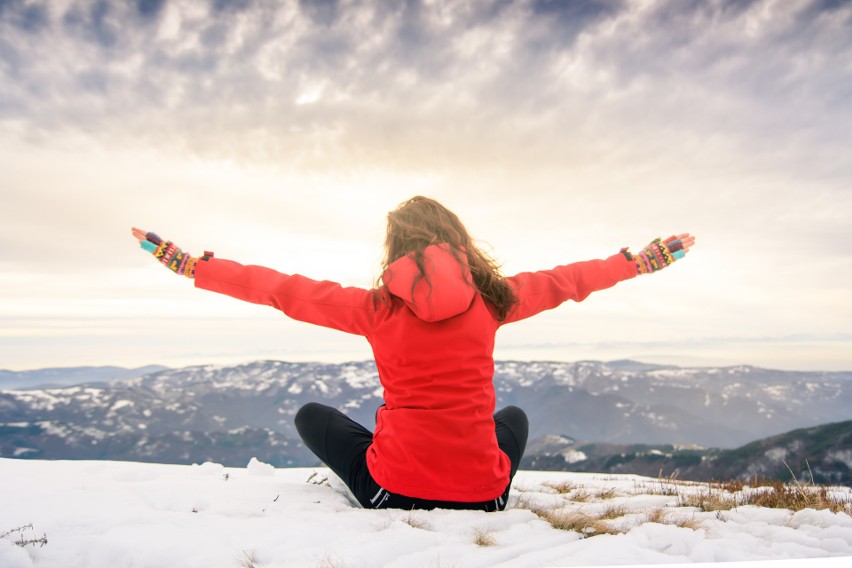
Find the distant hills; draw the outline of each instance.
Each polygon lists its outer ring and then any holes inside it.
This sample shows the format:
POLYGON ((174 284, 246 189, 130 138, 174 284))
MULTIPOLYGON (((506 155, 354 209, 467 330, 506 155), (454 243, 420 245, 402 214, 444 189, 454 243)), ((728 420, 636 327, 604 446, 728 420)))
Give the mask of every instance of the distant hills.
POLYGON ((635 444, 623 445, 580 442, 561 436, 546 436, 532 442, 521 464, 523 469, 607 473, 626 473, 665 478, 672 477, 696 481, 744 480, 765 478, 810 483, 852 485, 852 420, 807 428, 799 429, 753 442, 730 450, 684 446, 635 444))
MULTIPOLYGON (((807 457, 814 476, 848 472, 850 447, 844 433, 825 425, 848 421, 852 407, 852 373, 778 371, 747 366, 712 368, 686 368, 643 364, 630 361, 561 363, 507 361, 496 364, 495 383, 499 408, 512 403, 525 409, 531 418, 531 438, 524 467, 670 475, 676 468, 681 478, 703 475, 713 463, 713 475, 733 477, 751 467, 754 475, 776 475, 779 455, 790 467, 801 456, 807 457), (825 433, 816 433, 741 453, 745 445, 780 433, 826 427, 825 433), (825 459, 807 452, 816 447, 824 448, 825 459), (825 442, 831 436, 840 440, 835 446, 825 442), (769 457, 764 461, 755 456, 761 451, 769 457)), ((131 460, 190 464, 210 460, 243 467, 253 455, 276 466, 308 466, 318 462, 301 444, 293 426, 293 415, 304 402, 316 401, 335 406, 370 428, 383 391, 373 362, 333 364, 260 361, 238 366, 197 366, 178 369, 145 369, 87 368, 1 373, 0 392, 0 457, 131 460), (19 389, 37 384, 65 385, 77 381, 76 386, 19 389)))
POLYGON ((16 371, 0 370, 0 390, 7 389, 31 389, 58 388, 86 383, 112 382, 118 380, 125 380, 168 369, 168 368, 157 364, 131 369, 113 366, 93 366, 62 368, 49 368, 27 371, 16 371))

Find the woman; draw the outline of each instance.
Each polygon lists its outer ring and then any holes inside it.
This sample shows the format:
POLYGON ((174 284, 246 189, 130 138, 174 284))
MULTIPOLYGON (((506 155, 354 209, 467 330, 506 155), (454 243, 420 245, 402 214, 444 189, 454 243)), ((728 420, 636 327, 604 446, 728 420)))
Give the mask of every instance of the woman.
POLYGON ((662 241, 657 239, 635 256, 625 250, 606 259, 573 263, 549 270, 502 277, 494 261, 479 250, 456 215, 435 200, 416 196, 389 213, 382 275, 374 290, 347 287, 215 258, 209 252, 197 259, 157 236, 134 228, 133 233, 142 246, 175 272, 195 279, 195 286, 254 303, 273 306, 295 319, 364 336, 372 347, 386 401, 377 411, 374 433, 332 408, 311 402, 300 409, 294 420, 305 445, 344 481, 364 508, 439 508, 504 510, 510 486, 524 452, 528 431, 527 417, 521 409, 512 406, 495 413, 493 349, 496 331, 505 324, 521 320, 570 300, 581 301, 593 292, 641 274, 658 271, 684 255, 695 241, 688 233, 662 241))

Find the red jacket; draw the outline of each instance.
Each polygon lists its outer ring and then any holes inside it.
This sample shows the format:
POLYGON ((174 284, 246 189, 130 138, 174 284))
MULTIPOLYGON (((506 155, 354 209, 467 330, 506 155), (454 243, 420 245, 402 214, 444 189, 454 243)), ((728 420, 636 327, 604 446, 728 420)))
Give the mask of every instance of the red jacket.
POLYGON ((495 499, 509 483, 510 459, 498 448, 493 417, 495 403, 493 350, 496 331, 503 324, 521 320, 570 300, 580 301, 595 292, 637 275, 635 265, 619 253, 609 258, 575 263, 544 271, 523 273, 507 278, 519 300, 502 323, 496 320, 493 307, 470 285, 470 272, 450 255, 445 245, 433 245, 425 250, 427 280, 422 279, 411 289, 418 270, 409 256, 394 262, 383 277, 384 287, 378 291, 340 285, 215 258, 197 264, 195 286, 254 303, 273 306, 295 319, 365 336, 373 349, 386 404, 379 409, 373 442, 368 450, 367 465, 375 481, 390 492, 428 500, 477 502, 495 499))

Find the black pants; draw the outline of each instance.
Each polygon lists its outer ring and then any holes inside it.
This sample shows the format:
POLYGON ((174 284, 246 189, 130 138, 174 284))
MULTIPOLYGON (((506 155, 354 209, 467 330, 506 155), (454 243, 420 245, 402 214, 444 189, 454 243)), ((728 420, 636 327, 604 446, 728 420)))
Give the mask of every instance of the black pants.
POLYGON ((308 403, 299 410, 295 418, 295 425, 306 446, 325 464, 344 481, 360 504, 366 508, 430 509, 436 508, 455 509, 470 509, 490 511, 505 509, 510 485, 524 452, 528 435, 528 419, 522 409, 512 406, 507 407, 494 414, 498 446, 510 458, 511 468, 509 484, 501 496, 493 500, 476 503, 426 500, 390 493, 375 482, 367 468, 366 451, 373 441, 371 432, 336 409, 317 403, 308 403))

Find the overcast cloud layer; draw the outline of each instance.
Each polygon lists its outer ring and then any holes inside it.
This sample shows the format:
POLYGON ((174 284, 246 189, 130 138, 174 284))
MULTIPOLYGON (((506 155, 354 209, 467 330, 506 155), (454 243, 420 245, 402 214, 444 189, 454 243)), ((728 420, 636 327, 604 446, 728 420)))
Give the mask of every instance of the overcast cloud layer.
POLYGON ((128 236, 131 224, 156 230, 194 253, 213 248, 221 256, 369 287, 378 270, 386 211, 418 192, 443 200, 490 246, 508 273, 612 254, 626 244, 638 249, 655 236, 691 230, 700 241, 688 259, 662 274, 637 280, 503 331, 496 356, 527 359, 632 358, 661 362, 759 365, 815 369, 852 369, 852 23, 852 1, 760 1, 274 2, 250 1, 0 2, 0 369, 79 364, 177 364, 271 358, 340 360, 370 356, 364 341, 289 321, 273 312, 200 292, 154 265, 128 236))

